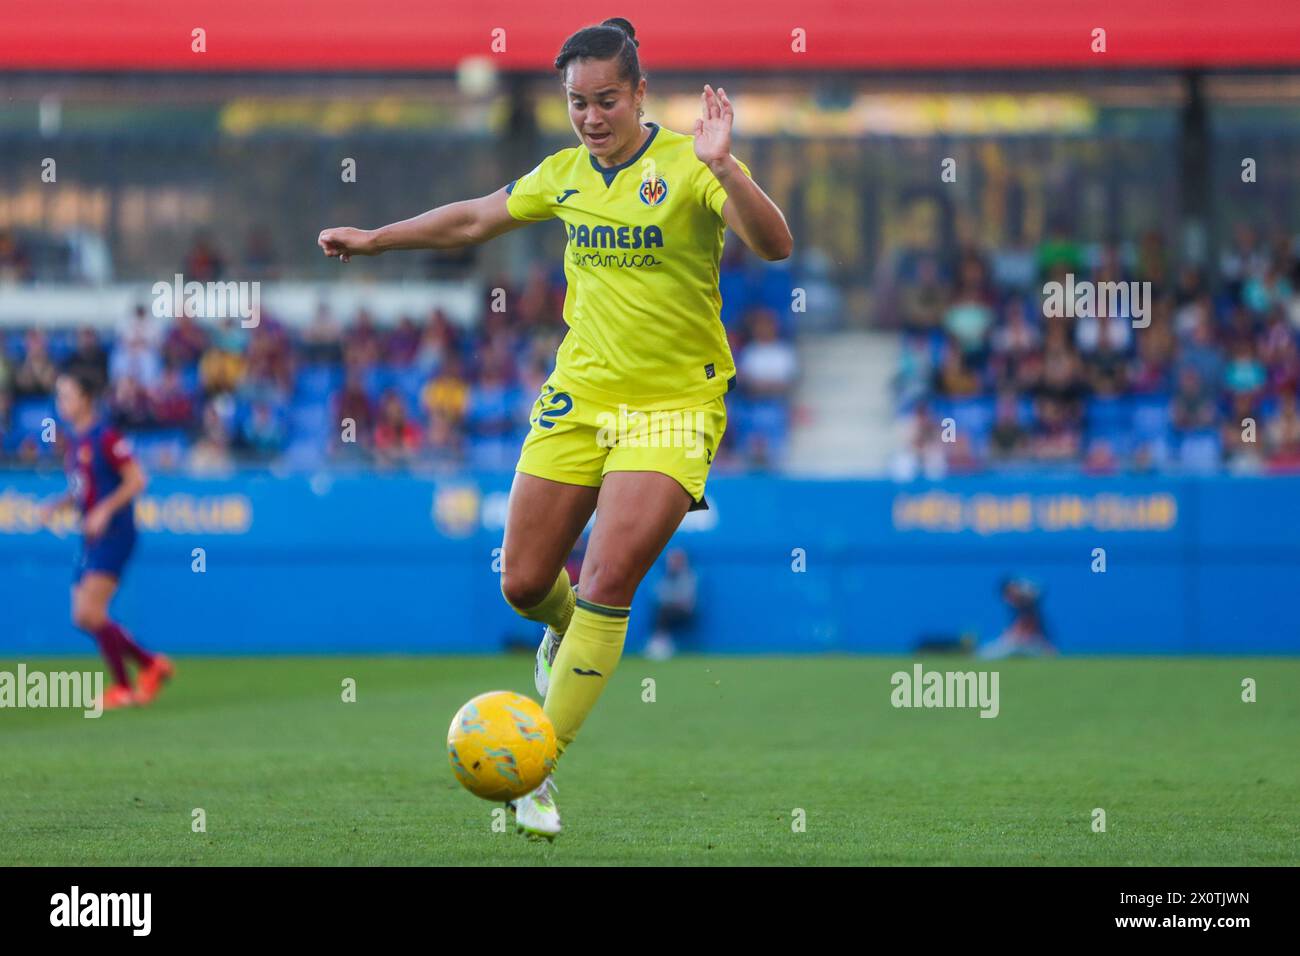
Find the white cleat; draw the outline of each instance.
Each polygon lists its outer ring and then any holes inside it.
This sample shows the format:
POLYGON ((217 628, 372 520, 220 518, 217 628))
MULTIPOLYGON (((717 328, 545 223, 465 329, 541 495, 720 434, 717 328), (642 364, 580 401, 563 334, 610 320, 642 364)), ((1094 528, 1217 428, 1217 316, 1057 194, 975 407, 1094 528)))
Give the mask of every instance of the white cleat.
POLYGON ((551 842, 560 833, 562 826, 555 800, 557 789, 552 777, 547 777, 536 789, 513 802, 516 818, 516 830, 532 839, 545 839, 551 842))
POLYGON ((556 635, 549 625, 544 630, 543 637, 539 645, 536 656, 534 673, 535 687, 540 697, 544 700, 548 693, 553 664, 563 637, 556 635))

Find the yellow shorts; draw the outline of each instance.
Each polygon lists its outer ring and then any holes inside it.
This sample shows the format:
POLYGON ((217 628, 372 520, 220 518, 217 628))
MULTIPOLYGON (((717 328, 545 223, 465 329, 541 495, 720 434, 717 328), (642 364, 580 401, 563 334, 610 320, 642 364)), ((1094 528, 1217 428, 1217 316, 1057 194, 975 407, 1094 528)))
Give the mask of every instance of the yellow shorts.
POLYGON ((711 463, 726 426, 726 405, 722 395, 704 404, 668 410, 641 411, 626 405, 614 406, 576 396, 547 384, 530 412, 530 429, 522 447, 515 471, 563 483, 599 487, 609 472, 648 471, 668 475, 680 483, 695 503, 691 510, 707 507, 703 502, 705 483, 711 463))

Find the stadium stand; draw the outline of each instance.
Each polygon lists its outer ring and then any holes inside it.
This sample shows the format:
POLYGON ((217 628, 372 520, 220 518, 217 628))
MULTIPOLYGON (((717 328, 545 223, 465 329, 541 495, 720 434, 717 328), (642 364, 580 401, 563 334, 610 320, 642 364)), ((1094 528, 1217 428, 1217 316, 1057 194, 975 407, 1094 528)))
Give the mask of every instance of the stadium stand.
MULTIPOLYGON (((33 467, 58 463, 58 447, 41 439, 43 423, 54 416, 53 387, 58 370, 74 363, 94 370, 106 384, 105 402, 113 420, 131 436, 139 455, 153 470, 209 473, 247 464, 306 469, 360 465, 391 469, 429 467, 512 468, 528 424, 529 411, 548 373, 562 334, 563 274, 538 267, 517 287, 496 279, 486 285, 507 290, 506 302, 518 304, 509 314, 492 311, 486 296, 477 323, 464 330, 438 311, 383 326, 363 309, 344 318, 333 315, 326 294, 315 317, 304 327, 292 327, 265 313, 256 329, 244 329, 232 318, 209 324, 192 318, 158 319, 142 304, 106 335, 95 327, 47 328, 39 320, 0 332, 0 463, 33 467), (345 418, 355 422, 354 441, 342 441, 345 418)), ((741 376, 729 399, 729 426, 714 468, 722 472, 770 468, 785 452, 790 422, 789 406, 798 375, 788 317, 791 279, 783 269, 770 274, 732 252, 722 267, 726 304, 723 318, 741 376)), ((226 269, 224 256, 200 235, 181 266, 186 276, 219 281, 226 269)), ((9 242, 10 282, 29 281, 25 255, 9 242)))
POLYGON ((899 474, 1064 469, 1091 474, 1162 472, 1183 473, 1292 471, 1300 462, 1295 396, 1300 379, 1300 245, 1284 231, 1266 237, 1244 225, 1221 256, 1216 283, 1194 266, 1175 271, 1160 236, 1150 235, 1128 254, 1111 245, 1089 248, 1058 235, 1038 247, 1031 269, 1020 268, 1007 253, 965 251, 951 267, 932 256, 919 255, 902 278, 894 319, 904 339, 894 387, 903 439, 895 469, 899 474), (1078 283, 1150 282, 1150 316, 1091 314, 1045 318, 1042 288, 1069 275, 1078 283), (941 425, 951 419, 946 440, 941 425))

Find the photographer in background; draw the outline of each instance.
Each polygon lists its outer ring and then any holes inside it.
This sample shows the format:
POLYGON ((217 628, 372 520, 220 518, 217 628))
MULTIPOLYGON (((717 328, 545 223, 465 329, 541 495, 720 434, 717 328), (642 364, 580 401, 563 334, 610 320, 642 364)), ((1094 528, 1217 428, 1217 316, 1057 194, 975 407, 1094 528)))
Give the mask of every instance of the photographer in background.
POLYGON ((1047 637, 1040 607, 1041 592, 1037 584, 1025 578, 1006 578, 1001 585, 1001 598, 1012 609, 1012 622, 997 639, 977 649, 977 656, 983 659, 1000 659, 1018 656, 1055 656, 1058 652, 1047 637))
POLYGON ((666 660, 674 655, 677 649, 675 635, 692 624, 695 617, 697 593, 697 579, 684 550, 675 547, 666 554, 666 572, 657 584, 655 590, 655 629, 644 651, 646 657, 652 660, 666 660))

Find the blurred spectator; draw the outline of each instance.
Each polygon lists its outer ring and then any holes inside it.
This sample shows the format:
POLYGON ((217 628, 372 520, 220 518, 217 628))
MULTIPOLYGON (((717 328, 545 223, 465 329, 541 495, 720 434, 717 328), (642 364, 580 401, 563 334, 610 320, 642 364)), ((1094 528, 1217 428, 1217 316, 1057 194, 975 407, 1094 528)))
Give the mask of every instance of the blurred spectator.
POLYGON ((926 396, 930 391, 934 374, 931 364, 931 348, 926 338, 919 336, 904 336, 900 356, 900 366, 896 373, 894 383, 896 396, 901 406, 907 407, 926 396))
POLYGON ((211 394, 234 392, 242 381, 246 365, 243 352, 247 349, 247 337, 233 318, 224 318, 213 336, 209 349, 203 354, 199 364, 199 379, 205 392, 211 394))
POLYGON ((1270 471, 1279 472, 1292 472, 1300 470, 1300 415, 1297 411, 1297 396, 1293 393, 1287 393, 1280 398, 1278 410, 1267 426, 1268 465, 1270 471))
POLYGON ((355 368, 347 372, 343 388, 335 397, 334 412, 334 420, 330 424, 331 429, 338 428, 340 433, 350 425, 354 442, 345 442, 336 447, 346 452, 351 450, 346 446, 353 445, 367 450, 371 445, 371 434, 373 426, 373 418, 371 404, 362 383, 360 374, 355 368))
POLYGON ((970 397, 980 393, 983 386, 979 375, 970 366, 967 360, 965 351, 954 337, 948 343, 944 349, 941 365, 935 374, 934 389, 937 394, 952 398, 970 397))
MULTIPOLYGON (((10 447, 13 440, 13 426, 12 413, 13 400, 10 393, 4 386, 4 380, 0 376, 0 454, 6 449, 10 447)), ((0 360, 0 365, 4 364, 0 360)))
POLYGON ((1088 356, 1100 350, 1109 348, 1121 353, 1127 351, 1130 346, 1132 335, 1131 316, 1088 315, 1078 319, 1075 329, 1075 338, 1076 346, 1083 355, 1088 356))
POLYGON ((12 231, 5 228, 0 228, 0 283, 18 283, 30 281, 33 277, 29 256, 12 231))
POLYGON ((1212 301, 1203 270, 1198 266, 1191 264, 1185 264, 1180 272, 1175 293, 1175 304, 1181 308, 1190 303, 1205 303, 1212 309, 1212 301))
POLYGON ((994 424, 989 436, 989 453, 992 460, 999 462, 1006 462, 1020 457, 1024 452, 1029 437, 1020 423, 1018 403, 1014 393, 1007 392, 1000 395, 997 400, 994 424))
POLYGON ((422 444, 422 436, 419 427, 408 418, 405 404, 400 394, 390 389, 382 398, 378 422, 374 432, 374 449, 378 463, 385 465, 394 465, 408 462, 415 457, 422 444))
POLYGON ((953 440, 945 445, 946 463, 947 474, 954 475, 972 474, 979 470, 981 463, 980 457, 969 430, 959 429, 953 434, 953 440))
POLYGON ((186 388, 179 371, 175 369, 169 369, 163 373, 162 378, 150 397, 152 419, 157 424, 166 427, 186 427, 192 422, 194 415, 194 404, 191 396, 186 388))
POLYGON ((355 323, 345 332, 343 340, 343 354, 345 365, 356 368, 364 368, 378 364, 382 351, 382 337, 371 314, 363 308, 359 311, 355 323))
POLYGON ((783 398, 790 394, 797 376, 797 357, 793 346, 779 339, 777 321, 769 309, 754 311, 750 317, 750 340, 741 349, 737 364, 739 379, 748 395, 755 398, 783 398))
POLYGON ((1275 306, 1284 307, 1288 304, 1292 294, 1292 290, 1288 273, 1287 263, 1277 260, 1271 260, 1261 276, 1251 276, 1245 280, 1241 294, 1242 303, 1253 312, 1265 313, 1275 306))
POLYGON ((209 343, 207 334, 193 317, 186 313, 182 313, 163 336, 162 353, 164 363, 170 368, 188 368, 196 365, 206 350, 209 343))
POLYGON ((1044 357, 1042 379, 1035 392, 1039 400, 1049 402, 1058 409, 1064 421, 1074 424, 1082 419, 1083 404, 1089 392, 1082 365, 1076 353, 1067 344, 1055 344, 1049 341, 1044 357))
POLYGON ((303 357, 306 361, 316 363, 336 363, 341 361, 343 333, 342 328, 327 303, 321 302, 317 307, 312 319, 303 332, 303 357))
POLYGON ((1218 344, 1212 316, 1207 314, 1201 314, 1190 334, 1180 345, 1180 367, 1192 367, 1197 373, 1199 379, 1206 383, 1216 383, 1222 380, 1223 357, 1218 344))
POLYGON ((470 386, 466 406, 466 421, 471 434, 479 438, 495 438, 507 435, 519 427, 520 423, 512 397, 508 371, 504 359, 484 363, 478 381, 470 386))
POLYGON ((1036 403, 1038 423, 1030 444, 1033 456, 1042 462, 1057 462, 1070 460, 1079 457, 1082 444, 1082 435, 1070 407, 1061 399, 1053 397, 1044 397, 1036 403))
MULTIPOLYGON (((559 288, 550 281, 547 265, 538 262, 531 267, 523 289, 518 295, 518 321, 521 328, 535 328, 561 319, 563 306, 563 296, 558 294, 559 288)), ((494 288, 509 288, 505 283, 495 283, 494 288)), ((506 300, 510 301, 508 291, 506 300)))
POLYGON ((92 327, 84 326, 78 330, 76 338, 76 348, 68 360, 68 364, 87 371, 100 383, 107 383, 109 379, 108 365, 109 361, 108 353, 101 343, 98 332, 92 327))
POLYGON ((220 473, 228 470, 233 466, 228 429, 218 409, 217 403, 213 402, 206 407, 203 415, 202 430, 198 439, 192 447, 188 458, 187 467, 196 474, 220 473))
POLYGON ((457 345, 457 338, 454 329, 444 313, 436 309, 424 327, 413 360, 414 366, 427 375, 431 375, 439 371, 454 355, 457 345))
POLYGON ((1253 396, 1263 391, 1267 381, 1267 375, 1263 365, 1256 356, 1253 343, 1248 339, 1241 339, 1233 347, 1231 357, 1225 368, 1224 383, 1226 390, 1233 395, 1253 396))
POLYGON ((222 279, 225 273, 225 261, 206 233, 200 232, 195 238, 181 265, 181 271, 187 283, 191 281, 208 282, 222 279))
POLYGON ((1139 243, 1137 260, 1134 278, 1139 281, 1152 283, 1153 294, 1159 296, 1171 290, 1167 249, 1162 235, 1153 229, 1143 235, 1139 243))
POLYGON ((1238 394, 1233 397, 1229 418, 1222 423, 1220 441, 1225 462, 1233 473, 1258 472, 1263 466, 1265 438, 1263 434, 1263 424, 1260 420, 1252 397, 1247 394, 1238 394))
POLYGON ((915 407, 904 428, 905 436, 902 449, 896 457, 891 469, 896 479, 907 480, 923 475, 928 478, 934 479, 943 477, 946 472, 946 459, 940 424, 926 403, 920 402, 915 407))
POLYGON ((112 381, 108 401, 114 420, 124 429, 148 429, 154 424, 152 401, 148 390, 136 379, 128 375, 116 378, 112 381))
POLYGON ((285 427, 272 404, 260 400, 253 403, 243 424, 240 435, 240 446, 251 457, 258 460, 269 460, 284 448, 287 436, 285 427))
POLYGON ((925 255, 918 261, 916 281, 903 289, 900 294, 899 309, 904 331, 923 333, 938 329, 948 309, 952 293, 942 278, 938 261, 933 255, 925 255))
POLYGON ((1266 367, 1268 380, 1267 389, 1274 394, 1295 393, 1300 387, 1300 349, 1294 336, 1279 316, 1274 324, 1267 329, 1262 336, 1260 356, 1266 367))
POLYGON ((402 316, 395 329, 389 334, 385 343, 385 361, 389 364, 397 366, 407 366, 412 364, 420 347, 422 336, 419 328, 410 316, 402 316))
POLYGON ((660 661, 669 659, 675 654, 682 632, 693 624, 696 612, 698 582, 685 551, 680 548, 672 548, 667 552, 665 573, 655 585, 654 631, 645 648, 645 656, 652 660, 660 661))
POLYGON ((993 333, 991 339, 991 367, 996 382, 1002 386, 1010 385, 1020 380, 1021 366, 1033 360, 1041 346, 1041 334, 1038 328, 1029 321, 1026 311, 1026 304, 1022 296, 1011 296, 1002 310, 1003 321, 993 333))
POLYGON ((436 375, 421 389, 420 402, 425 416, 431 421, 443 421, 458 429, 467 412, 469 399, 469 387, 463 376, 459 359, 452 355, 436 375))
POLYGON ((1247 281, 1255 278, 1262 277, 1267 266, 1268 258, 1260 244, 1256 230, 1247 223, 1240 223, 1235 227, 1230 247, 1224 251, 1220 261, 1220 271, 1228 286, 1228 290, 1233 299, 1239 299, 1243 288, 1247 281))
POLYGON ((967 255, 962 262, 958 288, 951 304, 943 315, 943 327, 960 346, 966 355, 975 358, 982 358, 988 346, 988 339, 994 320, 991 298, 986 282, 986 271, 980 259, 973 255, 967 255))
POLYGON ((1116 396, 1128 391, 1128 343, 1131 331, 1130 321, 1113 318, 1081 319, 1078 327, 1080 346, 1084 361, 1086 386, 1094 394, 1104 396, 1116 396), (1091 328, 1084 327, 1087 322, 1093 323, 1091 328))
POLYGON ((1104 438, 1096 438, 1089 443, 1084 458, 1082 469, 1084 474, 1094 476, 1102 476, 1116 474, 1119 469, 1119 460, 1112 442, 1104 438))
POLYGON ((165 337, 164 320, 154 316, 151 309, 142 303, 134 307, 129 315, 124 317, 116 326, 116 340, 120 342, 139 341, 152 349, 160 349, 165 337))
POLYGON ((239 392, 246 398, 272 404, 283 404, 292 392, 294 381, 294 367, 290 342, 282 329, 274 321, 264 318, 248 339, 243 375, 239 382, 239 392))
POLYGON ((1216 409, 1210 394, 1195 367, 1187 366, 1181 371, 1178 381, 1178 389, 1171 406, 1171 419, 1174 429, 1183 432, 1188 432, 1211 427, 1216 419, 1216 409))
POLYGON ((113 380, 130 379, 141 388, 147 391, 157 386, 162 376, 162 362, 159 354, 145 337, 133 337, 120 343, 113 353, 110 363, 110 375, 113 380))
POLYGON ((259 225, 250 230, 246 240, 243 261, 243 268, 246 278, 252 280, 265 280, 278 278, 279 274, 278 264, 270 231, 265 226, 259 225))
POLYGON ((19 397, 31 397, 48 395, 52 393, 58 369, 49 352, 47 335, 42 331, 33 328, 24 336, 25 354, 13 376, 13 392, 19 397))
POLYGON ((1206 320, 1213 324, 1214 314, 1214 307, 1212 299, 1207 293, 1181 304, 1174 313, 1174 330, 1179 337, 1185 339, 1192 335, 1193 331, 1206 320))
POLYGON ((1164 324, 1154 324, 1138 337, 1138 353, 1127 379, 1129 390, 1137 394, 1160 394, 1169 392, 1173 386, 1172 368, 1176 342, 1170 329, 1164 324))
POLYGON ((1048 238, 1040 245, 1036 256, 1040 279, 1046 281, 1068 273, 1078 274, 1084 272, 1084 262, 1082 249, 1076 241, 1071 237, 1060 219, 1053 222, 1048 238))

